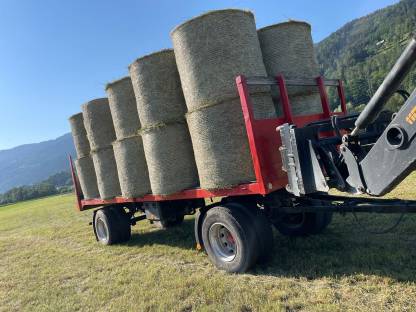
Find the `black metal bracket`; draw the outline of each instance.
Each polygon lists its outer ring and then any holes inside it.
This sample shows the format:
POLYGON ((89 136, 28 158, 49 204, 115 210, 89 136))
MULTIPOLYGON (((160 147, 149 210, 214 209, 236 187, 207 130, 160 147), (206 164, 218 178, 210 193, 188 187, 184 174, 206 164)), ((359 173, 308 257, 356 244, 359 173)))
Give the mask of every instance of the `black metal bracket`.
POLYGON ((359 197, 354 197, 340 196, 317 193, 318 194, 311 194, 310 198, 319 200, 321 204, 317 205, 308 206, 300 204, 293 207, 287 207, 289 210, 295 208, 306 212, 329 211, 342 213, 353 212, 387 213, 416 213, 416 200, 386 199, 371 198, 359 197))

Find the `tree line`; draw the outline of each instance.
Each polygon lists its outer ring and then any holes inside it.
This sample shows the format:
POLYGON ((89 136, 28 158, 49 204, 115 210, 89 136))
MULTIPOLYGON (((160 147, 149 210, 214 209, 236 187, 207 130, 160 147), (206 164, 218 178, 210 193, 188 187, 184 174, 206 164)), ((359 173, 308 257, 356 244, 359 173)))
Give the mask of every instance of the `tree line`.
POLYGON ((67 193, 73 190, 71 174, 66 171, 62 171, 49 177, 48 179, 32 185, 27 185, 15 187, 4 193, 0 195, 0 205, 15 203, 21 201, 33 199, 58 194, 67 193))

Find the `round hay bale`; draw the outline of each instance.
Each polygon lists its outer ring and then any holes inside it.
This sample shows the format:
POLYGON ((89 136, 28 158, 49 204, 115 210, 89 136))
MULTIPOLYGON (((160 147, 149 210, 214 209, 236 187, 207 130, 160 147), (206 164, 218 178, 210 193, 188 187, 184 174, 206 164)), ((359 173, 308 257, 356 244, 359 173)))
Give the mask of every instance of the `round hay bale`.
MULTIPOLYGON (((238 10, 221 10, 210 12, 190 20, 176 27, 171 33, 178 69, 188 110, 187 119, 194 149, 202 189, 215 189, 232 186, 255 179, 252 164, 238 93, 235 81, 236 76, 242 74, 249 76, 266 76, 266 71, 264 66, 253 14, 249 12, 238 10)), ((250 89, 254 114, 256 118, 265 118, 276 117, 276 112, 270 94, 270 87, 258 87, 250 89)))
MULTIPOLYGON (((313 94, 308 94, 289 96, 289 100, 292 111, 292 113, 296 116, 316 114, 322 113, 322 108, 321 99, 319 93, 311 93, 313 94)), ((279 116, 283 116, 283 110, 279 91, 272 90, 272 95, 274 92, 275 96, 273 99, 279 116)))
MULTIPOLYGON (((253 14, 247 11, 229 9, 209 12, 188 21, 175 28, 171 33, 178 69, 188 110, 193 111, 200 108, 239 98, 235 80, 236 76, 243 74, 247 76, 266 76, 266 71, 264 66, 253 14)), ((257 108, 257 100, 253 100, 253 109, 257 118, 275 117, 276 113, 271 100, 268 87, 253 88, 253 93, 263 94, 269 105, 262 105, 257 108)))
MULTIPOLYGON (((319 74, 319 67, 315 57, 310 25, 306 22, 292 21, 271 25, 258 30, 258 36, 268 76, 275 76, 282 73, 287 79, 300 78, 316 78, 319 74)), ((301 102, 297 101, 305 110, 301 110, 293 104, 292 109, 295 114, 303 113, 301 114, 317 113, 321 112, 321 107, 320 102, 313 101, 316 95, 306 101, 312 105, 310 106, 305 105, 301 102)), ((288 86, 289 97, 310 95, 309 94, 318 94, 318 87, 300 87, 288 86)), ((273 96, 275 103, 279 103, 280 99, 279 92, 273 88, 273 96)))
POLYGON ((110 199, 115 197, 121 195, 120 185, 119 183, 117 170, 116 163, 112 146, 97 150, 92 151, 92 157, 94 165, 97 178, 98 189, 101 199, 110 199))
POLYGON ((136 102, 132 84, 130 77, 125 77, 121 79, 108 84, 107 83, 106 89, 113 122, 117 139, 122 139, 137 134, 138 129, 141 127, 138 115, 136 102))
POLYGON ((185 120, 186 106, 177 69, 173 50, 163 50, 137 59, 129 68, 135 94, 139 116, 142 127, 141 131, 146 160, 147 162, 152 193, 159 195, 168 195, 198 185, 198 176, 188 129, 185 120))
POLYGON ((205 189, 215 189, 231 187, 242 183, 251 181, 255 179, 249 147, 239 99, 235 99, 230 103, 210 107, 204 110, 199 110, 187 115, 188 126, 191 132, 192 141, 201 187, 205 189))
POLYGON ((133 136, 122 140, 118 140, 113 143, 114 154, 115 156, 120 184, 121 192, 123 197, 128 198, 140 197, 151 192, 149 177, 148 173, 147 164, 145 159, 142 140, 140 136, 133 136))
POLYGON ((139 58, 129 66, 130 75, 132 80, 134 90, 136 97, 138 113, 142 127, 147 127, 157 123, 172 120, 183 119, 186 112, 186 107, 175 60, 175 56, 172 49, 167 49, 139 58))
POLYGON ((320 95, 316 93, 312 93, 314 94, 304 95, 299 95, 293 96, 289 98, 290 104, 292 108, 292 113, 299 116, 302 115, 317 114, 322 113, 322 107, 320 95))
POLYGON ((86 131, 84 125, 83 116, 81 112, 70 117, 69 120, 73 139, 78 159, 79 158, 81 158, 85 156, 88 156, 90 152, 90 145, 88 140, 86 131))
POLYGON ((93 162, 91 156, 85 156, 75 160, 75 165, 79 182, 85 199, 91 199, 100 197, 97 184, 97 179, 93 162))
POLYGON ((100 98, 88 102, 82 106, 83 115, 84 123, 87 134, 90 144, 92 150, 94 150, 106 147, 111 146, 112 142, 116 139, 114 127, 112 118, 109 106, 108 98, 100 98))
POLYGON ((198 185, 198 176, 188 129, 185 122, 181 123, 174 123, 157 126, 141 130, 145 154, 148 167, 152 193, 158 195, 169 195, 185 189, 194 187, 198 185))

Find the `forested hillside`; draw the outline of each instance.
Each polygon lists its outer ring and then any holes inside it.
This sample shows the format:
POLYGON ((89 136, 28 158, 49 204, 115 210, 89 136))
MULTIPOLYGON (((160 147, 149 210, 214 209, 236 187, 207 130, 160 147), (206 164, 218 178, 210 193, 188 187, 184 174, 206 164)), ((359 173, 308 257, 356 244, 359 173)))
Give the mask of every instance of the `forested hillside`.
POLYGON ((72 190, 72 178, 70 172, 66 171, 61 171, 51 176, 47 179, 32 185, 26 185, 12 188, 4 194, 0 194, 0 205, 18 202, 20 201, 38 198, 61 193, 66 193, 72 190))
MULTIPOLYGON (((317 58, 321 68, 321 73, 329 78, 341 78, 345 83, 347 101, 359 110, 372 96, 405 47, 412 34, 416 29, 416 0, 403 0, 396 4, 377 11, 364 17, 351 21, 334 33, 316 45, 317 58)), ((416 73, 414 69, 402 84, 404 88, 411 92, 416 85, 416 73)), ((394 109, 401 103, 398 95, 389 102, 389 108, 394 109)))
POLYGON ((0 193, 5 192, 14 187, 25 185, 29 185, 41 181, 58 172, 69 170, 68 155, 75 156, 75 150, 71 134, 68 133, 56 139, 32 144, 23 145, 10 149, 0 151, 0 193))

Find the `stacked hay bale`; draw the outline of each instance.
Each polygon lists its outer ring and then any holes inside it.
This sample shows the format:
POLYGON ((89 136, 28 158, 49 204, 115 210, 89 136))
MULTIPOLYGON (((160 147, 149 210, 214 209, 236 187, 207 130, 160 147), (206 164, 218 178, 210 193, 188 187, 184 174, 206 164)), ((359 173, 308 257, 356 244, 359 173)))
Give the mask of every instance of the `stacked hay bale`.
POLYGON ((139 197, 151 192, 147 166, 144 153, 142 139, 138 132, 140 125, 134 92, 130 77, 126 77, 108 84, 106 88, 117 140, 113 143, 113 147, 116 161, 122 196, 126 198, 130 198, 139 197))
MULTIPOLYGON (((249 12, 238 10, 221 10, 207 13, 184 23, 175 28, 171 33, 177 64, 188 111, 187 120, 192 140, 201 187, 207 189, 216 189, 229 187, 255 179, 249 147, 239 98, 235 82, 235 76, 242 74, 249 76, 266 76, 266 71, 264 66, 253 14, 249 12)), ((261 87, 251 90, 251 96, 255 117, 259 118, 276 117, 276 112, 270 94, 270 88, 261 87)))
POLYGON ((141 132, 148 169, 152 193, 158 195, 168 195, 198 185, 198 177, 188 129, 184 117, 186 108, 178 74, 173 50, 164 50, 140 58, 131 64, 129 68, 137 103, 137 107, 142 128, 141 132))
POLYGON ((115 139, 115 132, 107 98, 100 98, 88 102, 82 106, 83 115, 85 128, 87 133, 91 148, 91 152, 96 173, 99 192, 101 199, 109 199, 121 194, 120 186, 118 178, 117 169, 112 144, 115 139))
MULTIPOLYGON (((311 33, 311 27, 307 22, 291 21, 268 26, 258 30, 258 35, 265 65, 268 76, 275 76, 279 74, 283 74, 285 78, 291 79, 296 78, 316 78, 319 74, 319 68, 314 53, 314 48, 311 33)), ((289 85, 288 90, 292 111, 296 115, 301 115, 319 113, 322 111, 319 93, 317 87, 290 87, 289 85)), ((274 101, 281 112, 280 96, 277 90, 273 92, 274 101)))
POLYGON ((88 140, 86 131, 84 125, 83 116, 81 112, 70 117, 69 120, 77 156, 75 163, 77 173, 81 188, 85 199, 99 198, 99 193, 97 184, 97 180, 94 167, 93 161, 90 155, 90 145, 88 140))

